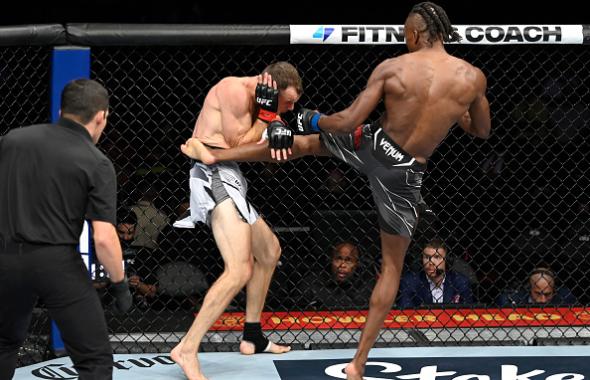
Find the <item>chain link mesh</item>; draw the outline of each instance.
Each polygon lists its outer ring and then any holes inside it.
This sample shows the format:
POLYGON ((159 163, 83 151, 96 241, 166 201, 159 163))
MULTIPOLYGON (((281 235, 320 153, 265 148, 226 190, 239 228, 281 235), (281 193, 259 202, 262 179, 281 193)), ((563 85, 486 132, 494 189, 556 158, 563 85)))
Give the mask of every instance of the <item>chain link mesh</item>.
MULTIPOLYGON (((455 261, 452 266, 471 275, 475 307, 496 307, 501 295, 526 291, 529 273, 542 260, 555 272, 557 287, 571 290, 580 305, 588 303, 588 282, 583 267, 588 200, 588 140, 586 128, 590 96, 584 83, 589 79, 587 48, 566 46, 450 47, 450 52, 475 64, 487 74, 494 132, 488 141, 475 140, 455 128, 432 157, 423 189, 424 198, 437 215, 437 222, 423 228, 407 257, 405 271, 420 271, 420 256, 426 237, 434 233, 446 242, 455 261)), ((144 182, 158 194, 153 205, 175 220, 174 209, 188 198, 187 172, 190 164, 177 150, 191 132, 207 90, 224 76, 256 75, 271 61, 286 60, 296 65, 303 77, 305 92, 299 104, 331 113, 346 107, 363 88, 372 69, 383 59, 403 53, 402 47, 200 47, 175 49, 131 48, 93 48, 93 74, 113 92, 113 125, 102 144, 116 164, 120 177, 120 204, 131 206, 142 196, 139 183, 144 182)), ((284 252, 271 286, 265 310, 278 313, 317 310, 366 310, 379 263, 379 236, 371 194, 365 179, 346 165, 329 158, 306 158, 280 165, 257 163, 240 165, 249 181, 249 198, 278 234, 284 252), (330 288, 330 249, 340 241, 354 241, 361 249, 358 286, 347 290, 330 288), (324 287, 333 292, 312 291, 324 287)), ((540 337, 563 337, 568 328, 548 327, 470 328, 469 324, 462 327, 418 328, 407 331, 383 330, 378 343, 382 344, 529 343, 540 337)), ((164 227, 157 238, 156 261, 183 260, 197 267, 210 285, 224 268, 207 227, 184 231, 164 227)), ((294 344, 336 347, 356 344, 359 330, 339 329, 328 324, 327 328, 314 328, 275 330, 272 335, 294 344)), ((186 311, 186 320, 178 317, 178 299, 169 299, 160 311, 147 306, 144 312, 153 314, 139 330, 145 340, 164 338, 162 332, 185 331, 193 317, 186 311)), ((205 340, 206 349, 223 350, 235 348, 240 331, 210 333, 205 340)), ((133 314, 119 322, 122 336, 138 321, 133 314)), ((245 297, 241 293, 230 307, 230 311, 243 311, 245 297)), ((580 328, 572 336, 586 336, 587 328, 580 328)), ((197 309, 204 292, 192 299, 197 309)), ((375 120, 382 109, 375 112, 370 119, 375 120)))
MULTIPOLYGON (((376 345, 539 344, 582 341, 589 336, 586 311, 575 307, 589 304, 590 296, 585 260, 588 249, 589 166, 587 122, 590 118, 589 70, 590 52, 583 46, 449 46, 448 51, 480 67, 488 78, 488 93, 492 114, 492 137, 486 141, 474 139, 454 128, 430 160, 422 194, 437 218, 425 218, 407 255, 403 273, 421 272, 423 247, 432 235, 441 238, 449 248, 446 265, 468 277, 475 301, 467 304, 409 308, 394 314, 393 322, 416 321, 407 327, 382 329, 376 345), (539 263, 553 271, 555 294, 576 297, 544 314, 544 308, 525 308, 529 295, 529 275, 539 263), (565 321, 567 312, 574 315, 575 323, 542 323, 557 316, 565 321), (501 325, 479 323, 488 318, 504 321, 501 325), (497 309, 501 299, 509 300, 508 308, 497 309)), ((110 124, 100 146, 114 162, 119 178, 119 203, 121 210, 138 204, 140 238, 136 238, 134 273, 147 288, 136 290, 134 309, 122 318, 106 312, 117 352, 139 352, 168 351, 188 329, 206 291, 223 270, 223 263, 208 228, 175 229, 170 224, 181 217, 189 197, 188 180, 189 160, 180 154, 179 147, 190 135, 208 89, 225 76, 257 75, 270 61, 285 60, 294 64, 303 76, 305 92, 299 104, 328 113, 344 109, 363 88, 372 69, 384 59, 404 53, 402 46, 197 47, 178 48, 98 47, 92 48, 92 76, 105 84, 112 94, 110 124)), ((305 158, 282 164, 253 163, 240 165, 249 183, 249 199, 279 236, 283 254, 271 284, 265 311, 288 325, 269 331, 271 338, 294 344, 296 348, 356 346, 361 330, 341 327, 346 317, 361 321, 379 268, 380 253, 377 220, 367 180, 348 166, 331 158, 305 158), (361 249, 354 286, 344 288, 334 285, 330 275, 332 246, 343 241, 352 241, 361 249), (321 326, 297 313, 328 311, 321 326), (347 315, 335 318, 342 309, 347 315)), ((202 350, 235 351, 241 335, 240 328, 211 330, 204 339, 202 350)), ((238 313, 245 311, 245 296, 242 291, 227 310, 238 313)), ((5 114, 22 112, 29 99, 16 107, 2 101, 5 114)), ((107 290, 100 290, 106 306, 110 302, 107 290)), ((375 121, 383 109, 379 108, 369 118, 375 121)))
POLYGON ((0 50, 0 91, 2 98, 0 105, 0 135, 4 135, 10 129, 37 123, 48 122, 50 117, 49 108, 49 73, 48 69, 50 48, 44 47, 5 47, 0 50))

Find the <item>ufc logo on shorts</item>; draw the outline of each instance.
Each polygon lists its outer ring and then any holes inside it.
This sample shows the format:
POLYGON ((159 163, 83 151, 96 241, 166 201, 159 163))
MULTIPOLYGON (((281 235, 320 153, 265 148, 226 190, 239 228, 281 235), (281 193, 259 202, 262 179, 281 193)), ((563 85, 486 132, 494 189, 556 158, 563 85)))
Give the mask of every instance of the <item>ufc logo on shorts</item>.
POLYGON ((261 105, 271 106, 271 99, 265 99, 258 97, 257 96, 256 101, 257 103, 261 105))

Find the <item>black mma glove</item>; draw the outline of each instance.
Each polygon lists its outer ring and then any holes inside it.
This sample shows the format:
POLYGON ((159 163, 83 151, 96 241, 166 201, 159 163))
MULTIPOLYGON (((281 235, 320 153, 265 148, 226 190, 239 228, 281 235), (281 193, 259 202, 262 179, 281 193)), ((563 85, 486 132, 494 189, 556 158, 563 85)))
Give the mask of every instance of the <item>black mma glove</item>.
POLYGON ((115 313, 119 315, 123 314, 131 307, 132 303, 132 298, 129 287, 127 276, 120 282, 116 283, 111 283, 111 292, 115 299, 115 301, 112 308, 115 313))
POLYGON ((320 131, 318 124, 321 114, 318 112, 306 108, 302 108, 296 113, 297 133, 305 135, 316 133, 320 131))
POLYGON ((255 94, 255 99, 256 103, 259 107, 257 118, 267 123, 269 123, 277 117, 278 103, 278 97, 279 91, 265 84, 258 83, 256 87, 255 94))
POLYGON ((268 143, 268 147, 272 149, 287 149, 292 147, 294 138, 293 133, 288 127, 282 120, 272 120, 267 128, 268 143))

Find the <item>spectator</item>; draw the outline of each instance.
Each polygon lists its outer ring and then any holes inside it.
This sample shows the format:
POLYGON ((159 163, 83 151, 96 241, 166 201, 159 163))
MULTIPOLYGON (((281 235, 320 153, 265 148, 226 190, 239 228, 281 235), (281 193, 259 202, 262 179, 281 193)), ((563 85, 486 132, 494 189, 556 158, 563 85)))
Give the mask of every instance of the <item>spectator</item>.
POLYGON ((557 288, 556 283, 557 278, 555 274, 548 265, 543 263, 534 268, 528 277, 527 286, 521 289, 507 289, 498 299, 497 304, 501 307, 506 307, 520 305, 528 305, 533 304, 549 306, 559 306, 577 304, 578 302, 576 298, 568 288, 563 286, 557 288))
POLYGON ((160 233, 164 227, 168 224, 169 220, 168 216, 160 210, 153 204, 157 196, 155 189, 149 185, 144 185, 142 197, 137 204, 132 207, 132 211, 136 214, 138 219, 136 236, 132 245, 136 247, 144 247, 154 251, 157 247, 157 243, 160 233))
MULTIPOLYGON (((137 223, 137 215, 129 209, 125 208, 117 212, 117 222, 116 229, 122 249, 123 257, 123 264, 126 271, 126 275, 129 276, 128 267, 134 263, 136 252, 136 248, 131 247, 136 231, 137 223)), ((99 294, 104 303, 107 292, 106 288, 110 282, 102 265, 97 261, 95 275, 95 279, 93 282, 94 289, 105 289, 104 291, 100 291, 99 294)))
POLYGON ((359 247, 348 240, 335 245, 331 253, 330 270, 326 268, 318 273, 314 271, 301 279, 298 289, 302 289, 302 299, 298 300, 297 305, 305 309, 320 309, 327 310, 336 309, 340 310, 353 309, 367 309, 375 278, 374 272, 364 273, 361 264, 359 247))
MULTIPOLYGON (((400 284, 400 294, 398 300, 397 306, 401 308, 406 308, 417 307, 425 305, 442 304, 467 304, 473 302, 473 296, 468 277, 462 274, 449 269, 447 272, 447 261, 450 257, 446 246, 441 240, 435 239, 428 242, 422 251, 422 273, 409 272, 403 275, 400 284)), ((452 266, 449 262, 449 267, 452 266)))
MULTIPOLYGON (((155 274, 159 267, 159 263, 155 259, 151 250, 140 247, 132 246, 137 233, 137 215, 130 208, 124 208, 117 213, 117 224, 116 228, 123 253, 123 263, 130 287, 134 296, 135 305, 147 306, 150 302, 149 298, 155 297, 157 288, 157 279, 155 274)), ((107 286, 110 281, 106 276, 101 264, 97 262, 97 271, 93 285, 98 290, 103 303, 111 303, 107 286)))
POLYGON ((117 231, 123 252, 123 258, 125 262, 125 267, 133 264, 137 250, 137 249, 131 246, 136 236, 138 219, 136 213, 126 207, 118 212, 117 217, 117 231))

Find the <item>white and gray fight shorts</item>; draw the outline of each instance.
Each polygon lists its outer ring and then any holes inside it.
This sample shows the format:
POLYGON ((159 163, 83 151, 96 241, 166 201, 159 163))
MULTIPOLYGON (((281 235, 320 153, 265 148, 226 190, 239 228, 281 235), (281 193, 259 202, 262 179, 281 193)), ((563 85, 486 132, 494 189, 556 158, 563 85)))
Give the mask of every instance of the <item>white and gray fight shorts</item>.
POLYGON ((210 226, 211 222, 211 214, 215 206, 229 198, 232 200, 238 212, 243 220, 249 224, 254 224, 259 217, 257 212, 249 202, 246 197, 247 191, 247 182, 240 170, 238 164, 234 162, 226 162, 210 165, 206 165, 200 162, 194 162, 193 166, 190 171, 190 218, 193 223, 201 222, 210 226))

